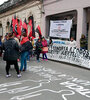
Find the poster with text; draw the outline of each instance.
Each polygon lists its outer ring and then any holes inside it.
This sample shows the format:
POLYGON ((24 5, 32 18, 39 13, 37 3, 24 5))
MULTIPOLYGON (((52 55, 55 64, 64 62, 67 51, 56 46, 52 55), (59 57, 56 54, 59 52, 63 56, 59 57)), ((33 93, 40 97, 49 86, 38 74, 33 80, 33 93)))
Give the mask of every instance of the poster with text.
POLYGON ((50 21, 50 37, 54 37, 63 38, 70 38, 70 32, 72 24, 72 20, 58 20, 56 21, 50 21))

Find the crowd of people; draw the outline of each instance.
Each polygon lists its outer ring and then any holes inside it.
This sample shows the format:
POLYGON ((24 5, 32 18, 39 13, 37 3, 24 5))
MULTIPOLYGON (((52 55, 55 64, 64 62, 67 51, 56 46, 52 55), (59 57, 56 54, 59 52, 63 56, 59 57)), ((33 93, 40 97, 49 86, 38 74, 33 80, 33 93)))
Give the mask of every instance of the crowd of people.
POLYGON ((1 45, 3 53, 3 60, 6 61, 6 76, 7 78, 11 76, 11 74, 9 72, 11 64, 12 66, 13 64, 17 73, 17 76, 18 78, 21 77, 21 73, 22 71, 26 71, 27 69, 27 60, 30 60, 30 56, 36 55, 36 61, 39 62, 40 62, 40 53, 42 53, 42 60, 46 60, 47 62, 47 57, 46 53, 48 52, 48 44, 45 38, 44 37, 40 38, 38 38, 38 39, 35 43, 35 45, 33 39, 28 37, 27 36, 26 31, 25 29, 23 33, 22 31, 22 36, 18 37, 20 36, 17 37, 13 34, 15 33, 6 33, 5 37, 3 38, 2 38, 1 42, 2 40, 1 44, 2 43, 1 45), (20 61, 20 66, 18 65, 18 61, 20 61))
MULTIPOLYGON (((22 71, 26 71, 27 69, 27 60, 30 61, 30 57, 36 56, 34 57, 36 57, 36 61, 39 62, 40 62, 40 55, 42 52, 42 61, 46 60, 44 61, 47 61, 48 60, 47 55, 48 50, 48 46, 52 48, 53 43, 51 38, 49 41, 49 43, 47 43, 47 41, 44 37, 40 38, 39 37, 35 43, 34 44, 34 40, 32 38, 28 37, 27 38, 26 28, 22 33, 22 35, 20 36, 15 36, 15 34, 13 33, 6 33, 5 37, 4 38, 0 37, 0 55, 1 57, 3 52, 3 60, 6 61, 6 76, 7 78, 11 76, 11 74, 9 72, 11 64, 12 66, 13 64, 17 73, 17 77, 21 77, 21 73, 22 71), (21 64, 20 65, 19 67, 18 62, 19 60, 21 64)), ((80 49, 84 49, 86 50, 87 39, 86 41, 85 35, 82 34, 80 41, 80 49)), ((70 44, 72 47, 76 47, 76 42, 72 36, 70 40, 70 44)))

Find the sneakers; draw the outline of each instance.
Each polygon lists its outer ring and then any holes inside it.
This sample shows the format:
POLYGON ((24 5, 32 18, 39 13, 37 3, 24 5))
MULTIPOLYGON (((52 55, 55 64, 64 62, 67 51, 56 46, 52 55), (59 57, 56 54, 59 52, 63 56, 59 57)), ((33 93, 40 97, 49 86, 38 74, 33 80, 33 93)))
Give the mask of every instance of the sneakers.
MULTIPOLYGON (((6 78, 12 77, 11 76, 11 74, 7 75, 6 74, 6 78)), ((21 76, 21 74, 18 74, 17 77, 20 78, 21 76)))
POLYGON ((17 77, 20 78, 21 76, 21 74, 18 74, 17 77))
POLYGON ((44 60, 47 61, 47 59, 42 59, 43 62, 44 60))
POLYGON ((47 59, 44 60, 47 61, 47 59))
POLYGON ((6 78, 11 77, 11 74, 7 75, 6 74, 6 78))

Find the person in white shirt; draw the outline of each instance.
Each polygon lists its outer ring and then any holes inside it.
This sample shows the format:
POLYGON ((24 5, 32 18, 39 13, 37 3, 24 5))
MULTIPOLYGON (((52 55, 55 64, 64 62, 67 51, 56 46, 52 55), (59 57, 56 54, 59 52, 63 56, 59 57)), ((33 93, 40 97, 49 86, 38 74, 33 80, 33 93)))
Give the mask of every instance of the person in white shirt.
POLYGON ((70 42, 70 46, 72 47, 76 47, 76 45, 77 47, 76 42, 73 37, 71 37, 70 42))

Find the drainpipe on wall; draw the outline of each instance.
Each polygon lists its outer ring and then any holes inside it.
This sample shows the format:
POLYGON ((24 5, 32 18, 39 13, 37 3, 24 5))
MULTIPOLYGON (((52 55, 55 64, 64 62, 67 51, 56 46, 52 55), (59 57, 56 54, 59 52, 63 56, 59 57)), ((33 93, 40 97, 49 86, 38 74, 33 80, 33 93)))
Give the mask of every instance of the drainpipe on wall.
POLYGON ((44 0, 40 0, 41 4, 41 13, 44 14, 45 14, 44 6, 43 1, 44 0))
POLYGON ((42 14, 46 13, 45 12, 43 2, 43 0, 37 0, 35 1, 40 1, 41 5, 41 7, 38 6, 40 5, 37 5, 42 14))

